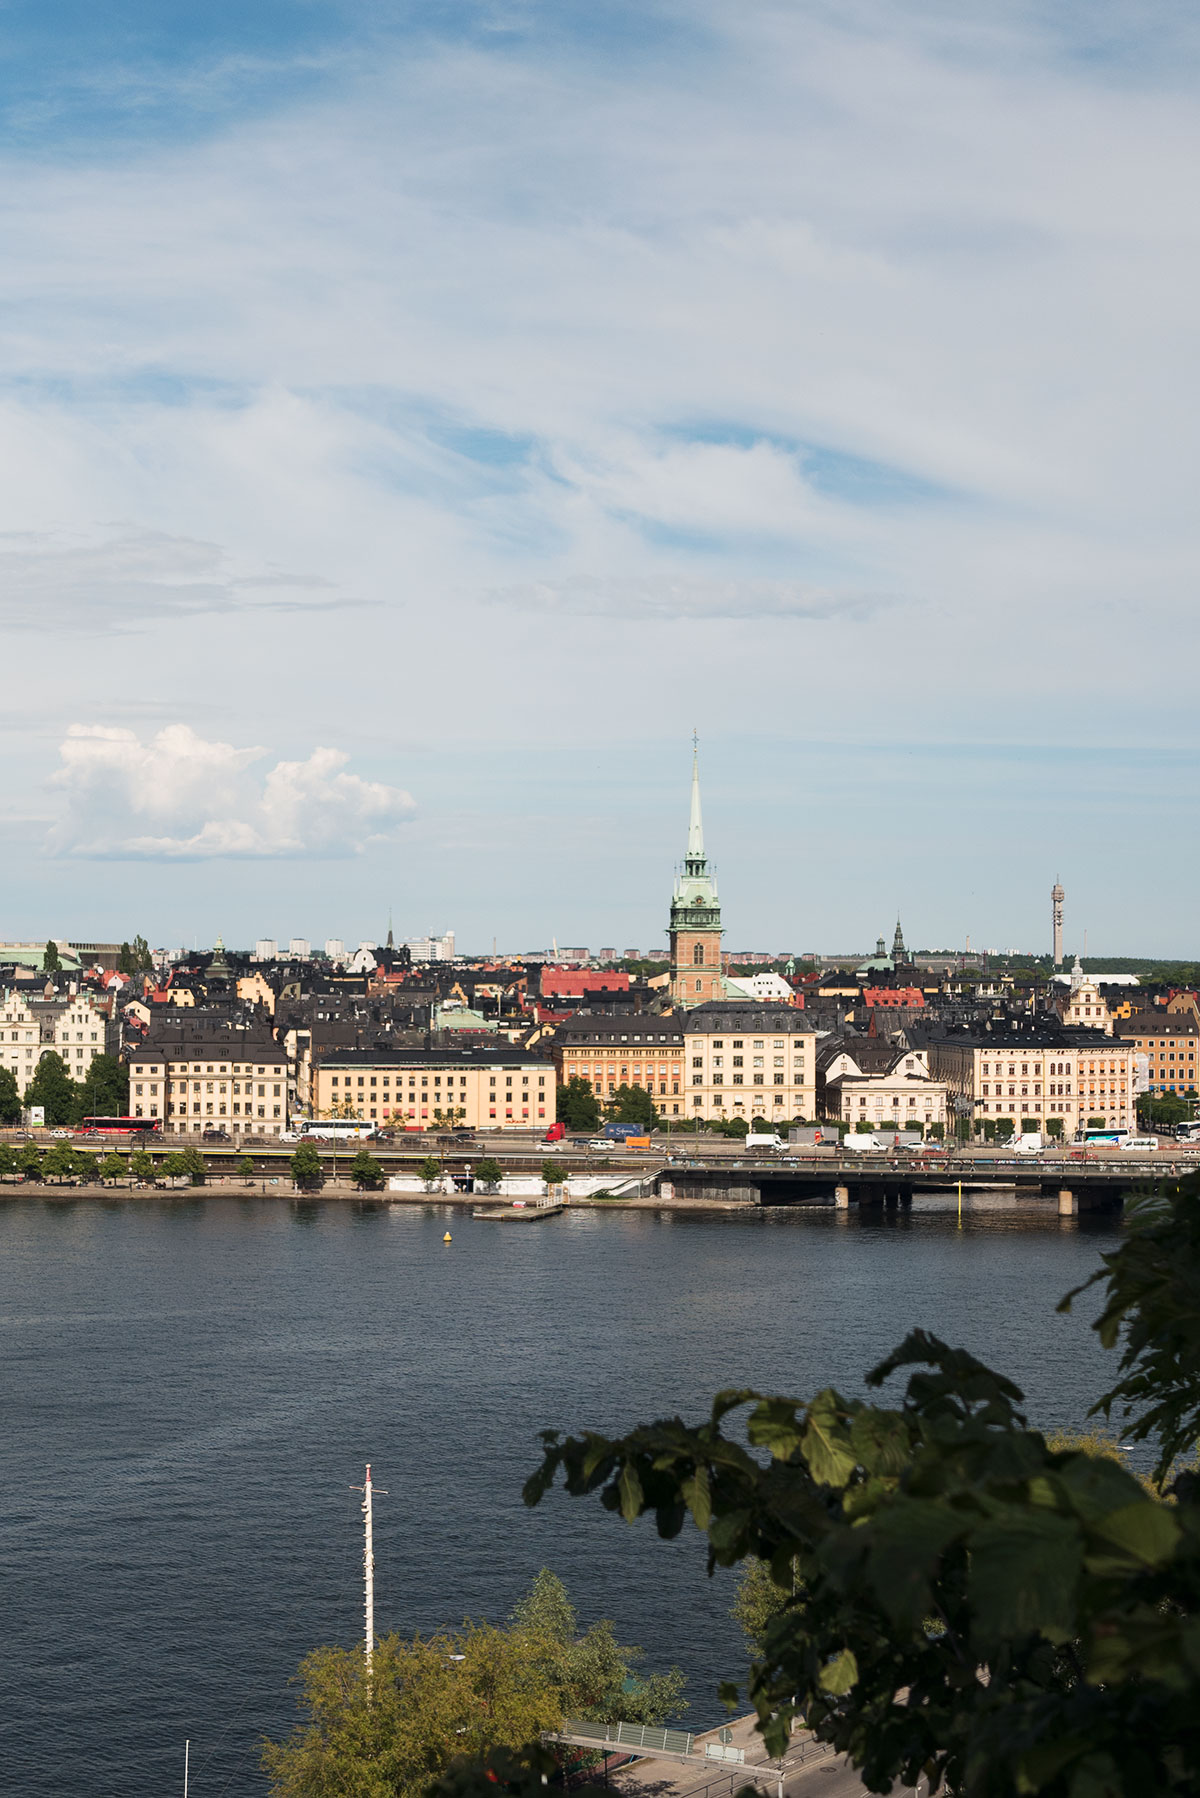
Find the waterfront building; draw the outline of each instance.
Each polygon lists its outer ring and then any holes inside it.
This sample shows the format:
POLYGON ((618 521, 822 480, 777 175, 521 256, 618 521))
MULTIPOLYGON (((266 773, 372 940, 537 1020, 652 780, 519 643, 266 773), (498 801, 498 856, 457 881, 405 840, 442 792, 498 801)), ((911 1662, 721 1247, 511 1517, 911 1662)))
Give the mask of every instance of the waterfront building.
POLYGON ((1147 1090, 1181 1096, 1197 1090, 1197 1055, 1200 1050, 1200 1025, 1194 1012, 1190 1009, 1160 1012, 1136 1012, 1129 1019, 1117 1021, 1116 1034, 1121 1044, 1145 1060, 1147 1090))
POLYGON ((673 1004, 687 1009, 725 996, 721 957, 721 913, 715 878, 709 872, 704 845, 698 767, 698 750, 694 749, 687 853, 682 870, 676 879, 670 912, 669 937, 669 992, 673 1004))
POLYGON ((866 1123, 882 1128, 920 1124, 924 1135, 933 1125, 946 1125, 947 1095, 945 1083, 931 1076, 928 1049, 903 1047, 900 1043, 845 1036, 830 1040, 819 1050, 816 1083, 816 1111, 822 1118, 839 1119, 852 1127, 866 1123))
POLYGON ((1018 1131, 1026 1120, 1030 1127, 1071 1138, 1094 1117, 1106 1127, 1132 1129, 1136 1123, 1135 1065, 1133 1047, 1084 1030, 1070 1031, 1052 1024, 1026 1030, 980 1029, 940 1037, 931 1035, 921 1041, 928 1049, 932 1076, 945 1082, 953 1111, 979 1134, 985 1121, 1010 1120, 1018 1131))
POLYGON ((688 1010, 683 1017, 686 1094, 685 1115, 707 1119, 764 1118, 778 1123, 816 1116, 816 1033, 801 1010, 761 1003, 716 1001, 688 1010))
POLYGON ((0 1064, 9 1068, 16 1080, 19 1094, 23 1097, 36 1068, 40 1055, 40 1026, 26 999, 13 992, 5 996, 0 1014, 0 1064))
POLYGON ((1067 993, 1056 998, 1056 1005, 1065 1027, 1099 1030, 1110 1036, 1113 1031, 1113 1020, 1107 1003, 1100 991, 1097 981, 1083 972, 1078 956, 1076 956, 1067 993))
POLYGON ((83 1082, 97 1054, 116 1055, 118 1031, 110 1016, 109 1002, 85 992, 61 996, 27 999, 11 992, 0 1005, 0 1065, 7 1066, 16 1077, 19 1094, 23 1097, 43 1054, 53 1051, 60 1055, 72 1080, 83 1082))
POLYGON ((676 1118, 687 1114, 684 1081, 684 1020, 673 1014, 612 1015, 583 1013, 557 1026, 552 1047, 558 1079, 563 1083, 579 1077, 590 1084, 599 1102, 608 1102, 621 1085, 641 1088, 653 1095, 660 1114, 676 1118))
POLYGON ((440 1124, 487 1131, 543 1129, 555 1120, 556 1101, 554 1064, 507 1045, 454 1045, 448 1047, 405 1050, 368 1049, 330 1052, 313 1065, 310 1078, 315 1115, 323 1117, 356 1117, 396 1127, 417 1129, 440 1124))
POLYGON ((207 1129, 224 1129, 232 1135, 281 1135, 288 1126, 288 1066, 285 1052, 275 1041, 235 1029, 219 1029, 204 1035, 168 1041, 150 1041, 128 1052, 131 1116, 162 1120, 165 1131, 198 1134, 207 1129))

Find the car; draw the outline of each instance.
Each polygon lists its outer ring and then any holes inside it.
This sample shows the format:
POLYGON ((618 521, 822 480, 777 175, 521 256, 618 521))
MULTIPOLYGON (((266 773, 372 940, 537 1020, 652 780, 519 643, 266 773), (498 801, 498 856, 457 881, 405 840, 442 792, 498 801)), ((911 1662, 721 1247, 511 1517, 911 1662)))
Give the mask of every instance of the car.
POLYGON ((222 1129, 216 1128, 207 1128, 202 1133, 202 1141, 217 1142, 227 1142, 232 1141, 229 1133, 222 1129))
POLYGON ((589 1150, 605 1151, 611 1148, 612 1144, 609 1139, 595 1138, 587 1141, 586 1146, 589 1150))
POLYGON ((560 1141, 548 1142, 543 1141, 542 1146, 544 1152, 549 1153, 557 1153, 562 1151, 566 1145, 560 1141))

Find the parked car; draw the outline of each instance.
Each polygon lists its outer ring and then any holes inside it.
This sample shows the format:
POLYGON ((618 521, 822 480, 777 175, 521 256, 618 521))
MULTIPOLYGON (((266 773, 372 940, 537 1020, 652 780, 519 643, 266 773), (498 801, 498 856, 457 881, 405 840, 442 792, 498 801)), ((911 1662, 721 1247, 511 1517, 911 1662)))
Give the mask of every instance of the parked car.
POLYGON ((228 1142, 232 1140, 228 1132, 219 1128, 207 1128, 202 1133, 202 1141, 215 1142, 228 1142))

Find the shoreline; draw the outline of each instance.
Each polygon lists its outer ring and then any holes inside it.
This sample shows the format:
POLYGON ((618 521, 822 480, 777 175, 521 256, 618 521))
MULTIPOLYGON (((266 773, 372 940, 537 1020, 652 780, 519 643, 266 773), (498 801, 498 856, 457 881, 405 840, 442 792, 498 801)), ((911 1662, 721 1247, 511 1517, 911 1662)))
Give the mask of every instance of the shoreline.
MULTIPOLYGON (((56 1184, 46 1182, 0 1183, 0 1203, 32 1198, 67 1203, 83 1200, 131 1201, 217 1199, 245 1201, 251 1199, 285 1202, 366 1202, 408 1206, 453 1207, 467 1212, 488 1204, 490 1195, 478 1193, 434 1194, 362 1190, 346 1183, 329 1181, 318 1191, 301 1191, 272 1180, 223 1184, 220 1177, 201 1186, 115 1186, 56 1184)), ((750 1201, 678 1199, 646 1194, 637 1198, 602 1200, 576 1198, 555 1208, 555 1215, 576 1210, 617 1211, 656 1210, 710 1215, 720 1213, 759 1213, 772 1208, 750 1201)), ((494 1210, 536 1214, 540 1207, 516 1207, 494 1204, 494 1210)), ((807 1205, 804 1209, 826 1209, 824 1205, 807 1205)))

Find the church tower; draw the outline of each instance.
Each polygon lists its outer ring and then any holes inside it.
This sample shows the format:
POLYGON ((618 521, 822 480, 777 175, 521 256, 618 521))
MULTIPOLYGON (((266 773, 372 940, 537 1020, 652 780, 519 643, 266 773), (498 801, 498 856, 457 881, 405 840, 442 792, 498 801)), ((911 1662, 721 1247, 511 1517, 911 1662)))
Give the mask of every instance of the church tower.
POLYGON ((721 935, 720 908, 715 879, 709 873, 704 849, 698 769, 698 746, 694 746, 690 815, 687 852, 682 873, 677 875, 670 913, 670 992, 673 1005, 687 1009, 724 996, 720 951, 721 935))

